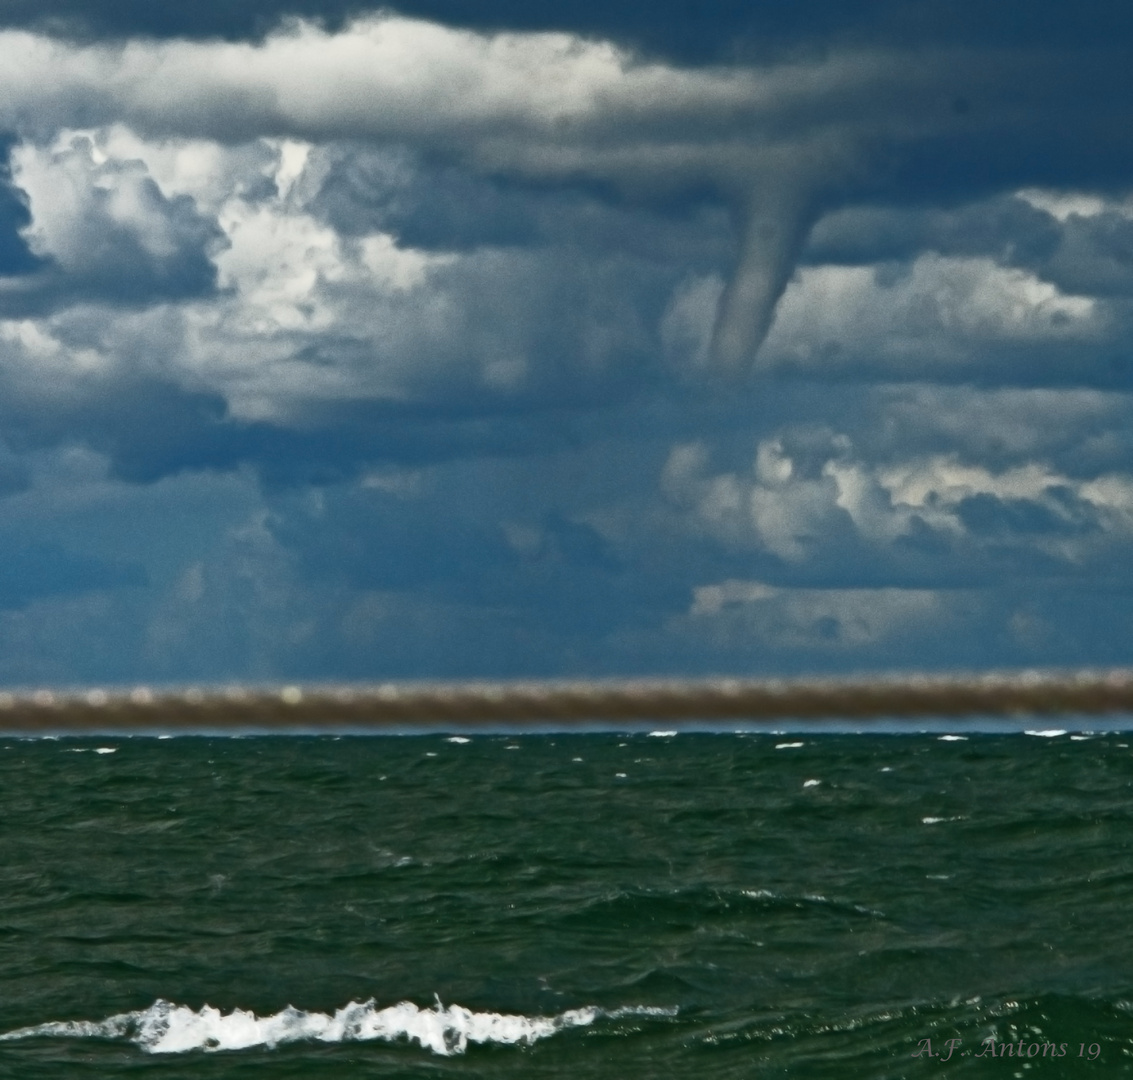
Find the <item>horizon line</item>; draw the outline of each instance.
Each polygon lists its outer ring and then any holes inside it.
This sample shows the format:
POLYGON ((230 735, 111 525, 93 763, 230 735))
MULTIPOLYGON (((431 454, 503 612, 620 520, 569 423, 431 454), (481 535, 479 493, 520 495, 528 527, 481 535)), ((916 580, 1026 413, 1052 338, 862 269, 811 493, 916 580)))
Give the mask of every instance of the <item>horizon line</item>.
POLYGON ((765 726, 780 722, 812 724, 834 721, 883 721, 901 728, 908 721, 987 718, 1001 720, 1069 714, 1088 716, 1133 713, 1133 668, 1064 670, 1042 669, 949 674, 899 673, 854 676, 553 679, 284 684, 55 689, 0 691, 0 733, 121 733, 253 730, 266 732, 424 730, 527 726, 565 730, 665 722, 708 725, 725 720, 765 726))

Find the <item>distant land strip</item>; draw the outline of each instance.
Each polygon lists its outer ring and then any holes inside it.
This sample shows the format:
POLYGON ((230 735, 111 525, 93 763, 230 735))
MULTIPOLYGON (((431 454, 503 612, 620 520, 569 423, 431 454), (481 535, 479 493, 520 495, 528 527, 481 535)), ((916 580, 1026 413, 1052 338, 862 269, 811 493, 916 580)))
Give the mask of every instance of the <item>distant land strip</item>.
POLYGON ((1133 713, 1133 668, 1102 671, 1034 671, 941 676, 899 675, 844 679, 756 679, 736 678, 436 683, 384 683, 371 685, 98 689, 0 692, 0 731, 14 734, 207 731, 218 730, 296 731, 434 728, 552 726, 556 728, 730 721, 760 724, 786 721, 959 719, 1133 713))

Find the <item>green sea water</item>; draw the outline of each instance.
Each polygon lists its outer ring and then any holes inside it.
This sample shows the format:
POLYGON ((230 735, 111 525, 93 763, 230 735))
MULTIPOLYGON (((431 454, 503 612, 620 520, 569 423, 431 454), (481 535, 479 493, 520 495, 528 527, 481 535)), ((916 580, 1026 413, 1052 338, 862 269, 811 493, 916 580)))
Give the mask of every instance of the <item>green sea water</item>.
POLYGON ((471 736, 0 740, 0 1033, 0 1076, 23 1078, 491 1078, 1094 1077, 1133 1074, 1133 749, 1128 735, 770 735, 475 735, 471 736))

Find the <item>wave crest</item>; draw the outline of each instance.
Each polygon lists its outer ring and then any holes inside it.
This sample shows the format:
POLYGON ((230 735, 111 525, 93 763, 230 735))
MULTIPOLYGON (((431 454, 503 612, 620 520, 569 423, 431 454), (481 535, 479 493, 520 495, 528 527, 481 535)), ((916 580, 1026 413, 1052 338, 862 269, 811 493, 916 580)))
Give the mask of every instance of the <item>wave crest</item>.
POLYGON ((588 1006, 548 1017, 473 1011, 456 1004, 422 1009, 408 1000, 379 1009, 374 1000, 351 1003, 331 1014, 303 1011, 290 1006, 275 1014, 262 1017, 238 1008, 227 1014, 207 1005, 198 1010, 159 999, 147 1009, 113 1016, 101 1021, 54 1021, 1 1034, 0 1040, 7 1041, 39 1037, 124 1039, 151 1053, 183 1053, 195 1050, 216 1051, 246 1049, 259 1046, 273 1047, 292 1042, 408 1041, 441 1056, 464 1053, 469 1043, 528 1045, 565 1029, 590 1025, 601 1016, 613 1018, 629 1015, 673 1015, 676 1010, 632 1006, 610 1011, 588 1006))

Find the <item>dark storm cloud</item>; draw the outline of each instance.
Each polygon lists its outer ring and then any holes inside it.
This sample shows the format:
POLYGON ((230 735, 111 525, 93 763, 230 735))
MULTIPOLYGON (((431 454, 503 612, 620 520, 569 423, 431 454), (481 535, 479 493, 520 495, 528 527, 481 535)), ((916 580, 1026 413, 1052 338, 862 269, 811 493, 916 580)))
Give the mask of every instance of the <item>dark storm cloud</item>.
POLYGON ((607 185, 548 181, 537 183, 499 175, 480 176, 450 161, 354 143, 334 144, 322 152, 327 166, 308 207, 343 236, 363 235, 378 229, 390 232, 406 247, 442 251, 468 251, 483 247, 560 247, 585 251, 589 257, 617 253, 681 265, 682 269, 708 270, 728 261, 733 246, 726 204, 710 190, 690 196, 625 199, 607 185))
POLYGON ((232 448, 239 442, 239 429, 226 423, 227 406, 216 394, 187 392, 165 381, 130 378, 115 380, 93 379, 59 398, 38 396, 10 386, 0 407, 0 420, 12 448, 24 452, 62 444, 87 447, 108 457, 113 475, 136 482, 151 482, 165 475, 192 468, 232 468, 242 455, 232 448))
MULTIPOLYGON (((152 483, 167 476, 191 470, 230 471, 250 464, 268 486, 325 485, 355 479, 371 463, 421 467, 467 457, 509 457, 543 454, 579 440, 574 408, 533 410, 519 407, 493 413, 477 402, 453 405, 348 402, 310 414, 301 427, 235 418, 221 394, 186 389, 164 379, 126 374, 116 378, 95 377, 77 380, 62 394, 36 395, 25 387, 9 386, 0 405, 0 424, 12 449, 21 453, 59 445, 83 446, 105 456, 112 477, 136 483, 152 483)), ((16 460, 0 459, 0 492, 23 489, 25 472, 16 460)))
POLYGON ((994 257, 999 260, 1034 267, 1050 259, 1062 242, 1063 229, 1054 217, 1011 194, 950 207, 873 205, 860 204, 832 211, 820 220, 810 236, 804 254, 804 263, 862 265, 892 262, 906 262, 927 249, 947 255, 994 257))
POLYGON ((568 37, 472 35, 429 24, 385 17, 350 24, 337 34, 297 25, 258 44, 175 41, 83 46, 7 34, 3 49, 11 58, 6 114, 10 123, 32 132, 47 125, 122 121, 151 136, 202 136, 232 141, 263 135, 366 139, 444 155, 470 173, 544 183, 606 184, 631 200, 712 189, 731 206, 739 229, 735 268, 724 291, 710 353, 716 368, 739 372, 751 365, 811 228, 824 212, 856 199, 952 202, 1026 185, 1118 185, 1133 172, 1133 150, 1127 137, 1129 90, 1123 49, 1078 41, 972 47, 948 34, 931 47, 854 42, 822 54, 797 53, 751 65, 683 67, 644 62, 626 52, 568 37), (50 88, 29 84, 28 69, 50 66, 56 76, 50 88))
POLYGON ((274 538, 296 561, 302 580, 346 589, 346 594, 409 598, 447 610, 458 608, 496 613, 501 621, 536 638, 551 628, 560 645, 593 650, 596 637, 654 622, 675 606, 684 605, 692 582, 687 572, 663 578, 635 573, 614 544, 591 525, 547 506, 552 496, 517 484, 506 493, 493 509, 503 518, 487 513, 479 498, 485 474, 508 475, 508 468, 454 465, 433 472, 419 485, 390 473, 370 478, 361 488, 345 485, 326 487, 315 501, 296 493, 275 493, 270 527, 274 538), (470 472, 480 472, 481 483, 468 492, 470 472))
POLYGON ((1047 259, 1033 266, 1037 273, 1066 292, 1103 297, 1133 297, 1133 218, 1112 212, 1105 212, 1089 217, 1074 214, 1064 223, 1059 244, 1047 259))
POLYGON ((408 500, 376 490, 330 488, 320 500, 317 514, 292 513, 277 523, 273 532, 284 546, 299 552, 305 577, 315 580, 331 578, 357 589, 413 590, 438 591, 478 603, 492 601, 489 583, 518 563, 502 532, 483 521, 449 513, 444 528, 436 528, 438 506, 431 501, 408 500))
POLYGON ((356 15, 392 8, 405 15, 484 30, 570 31, 592 37, 606 37, 689 62, 726 59, 801 45, 814 47, 848 39, 909 45, 930 41, 976 45, 1057 42, 1061 44, 1106 44, 1133 33, 1133 16, 1121 5, 1105 0, 1087 0, 1073 4, 1008 0, 992 5, 934 0, 761 0, 757 5, 743 0, 613 0, 562 5, 538 5, 516 0, 408 0, 393 5, 357 0, 259 0, 236 5, 220 0, 174 0, 160 5, 138 0, 9 0, 0 14, 0 25, 71 32, 86 37, 113 36, 190 37, 235 39, 261 36, 289 15, 317 19, 334 29, 356 15))
MULTIPOLYGON (((952 453, 998 472, 1028 461, 1041 461, 1067 475, 1083 478, 1126 465, 1133 457, 1133 397, 1128 393, 1081 388, 1070 389, 986 388, 920 383, 908 383, 871 389, 860 386, 847 395, 847 412, 854 420, 842 427, 871 459, 889 466, 905 460, 952 453)), ((810 410, 835 422, 829 405, 810 397, 810 410)))
POLYGON ((957 505, 956 514, 965 527, 978 536, 1077 535, 1097 531, 1099 527, 1095 508, 1078 497, 1076 493, 1065 487, 1053 486, 1048 489, 1045 503, 1024 499, 1003 499, 990 494, 978 494, 967 497, 957 505))
POLYGON ((811 234, 803 256, 803 263, 865 265, 908 261, 927 249, 948 256, 989 256, 1000 264, 1027 269, 1067 293, 1103 297, 1128 297, 1133 294, 1133 218, 1109 210, 1092 214, 1070 213, 1061 221, 1017 195, 1004 195, 951 208, 858 205, 835 211, 821 219, 811 234))

